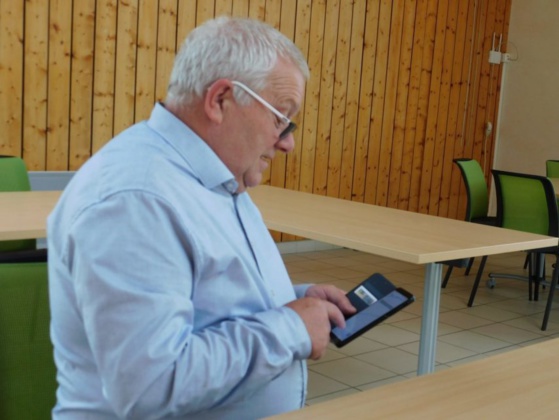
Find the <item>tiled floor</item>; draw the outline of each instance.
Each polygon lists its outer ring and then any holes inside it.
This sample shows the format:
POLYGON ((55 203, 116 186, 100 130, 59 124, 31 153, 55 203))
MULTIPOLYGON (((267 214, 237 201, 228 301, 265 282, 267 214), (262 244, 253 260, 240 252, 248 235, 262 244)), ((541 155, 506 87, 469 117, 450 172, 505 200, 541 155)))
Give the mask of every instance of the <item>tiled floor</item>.
MULTIPOLYGON (((394 283, 412 292, 416 297, 416 302, 342 349, 330 346, 325 358, 309 363, 309 386, 307 403, 311 404, 416 376, 424 282, 424 268, 420 266, 404 263, 346 249, 335 249, 322 251, 282 254, 294 283, 332 283, 347 291, 374 272, 381 272, 394 283)), ((542 291, 539 302, 528 301, 528 283, 515 280, 498 279, 496 287, 490 290, 485 284, 485 274, 472 309, 466 306, 477 267, 475 264, 470 275, 465 277, 462 269, 455 269, 446 289, 441 290, 440 316, 436 364, 436 369, 443 369, 559 336, 559 296, 552 311, 547 331, 543 332, 540 328, 548 291, 542 291)), ((523 274, 524 252, 489 257, 484 272, 502 272, 523 274)), ((547 272, 552 273, 549 260, 547 272)))

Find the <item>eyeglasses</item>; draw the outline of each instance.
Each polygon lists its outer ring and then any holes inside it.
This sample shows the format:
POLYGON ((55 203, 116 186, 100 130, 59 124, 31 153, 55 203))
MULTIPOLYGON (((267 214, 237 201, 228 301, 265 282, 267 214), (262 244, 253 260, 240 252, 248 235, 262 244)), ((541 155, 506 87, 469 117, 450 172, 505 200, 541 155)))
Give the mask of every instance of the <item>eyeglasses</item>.
POLYGON ((268 109, 277 117, 284 123, 287 124, 286 128, 280 133, 279 138, 280 140, 286 137, 291 133, 297 128, 296 124, 294 123, 287 117, 281 113, 260 96, 248 87, 242 83, 237 81, 232 81, 232 84, 239 87, 268 109))

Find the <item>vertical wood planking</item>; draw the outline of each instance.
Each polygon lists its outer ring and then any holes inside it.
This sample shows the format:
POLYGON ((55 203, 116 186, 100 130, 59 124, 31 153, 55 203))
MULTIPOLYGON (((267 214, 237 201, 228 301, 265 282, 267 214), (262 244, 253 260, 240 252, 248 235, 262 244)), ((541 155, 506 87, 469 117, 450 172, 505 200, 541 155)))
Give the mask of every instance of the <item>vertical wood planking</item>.
POLYGON ((386 94, 390 37, 390 29, 393 4, 391 0, 380 0, 380 6, 374 78, 372 106, 371 111, 371 126, 369 132, 367 160, 367 170, 364 202, 373 204, 377 204, 378 185, 380 166, 380 162, 384 160, 385 156, 380 156, 382 141, 382 135, 384 108, 386 94))
MULTIPOLYGON (((333 98, 328 161, 328 173, 326 191, 326 195, 334 197, 340 197, 340 182, 343 159, 344 133, 347 127, 345 121, 348 102, 348 75, 350 60, 350 54, 353 8, 342 5, 339 10, 339 21, 337 27, 337 38, 335 68, 333 83, 333 98)), ((355 106, 353 112, 357 112, 355 106)))
POLYGON ((71 54, 72 0, 50 0, 49 45, 47 113, 47 156, 45 169, 52 170, 68 170, 69 166, 70 132, 70 96, 71 74, 71 54))
MULTIPOLYGON (((303 98, 300 111, 293 121, 298 125, 298 129, 294 133, 295 143, 294 150, 287 156, 286 167, 286 172, 285 187, 289 189, 299 190, 299 182, 301 170, 302 138, 302 134, 305 130, 303 117, 306 107, 305 98, 303 98)), ((301 0, 297 2, 296 17, 294 32, 294 41, 301 51, 304 57, 308 57, 310 29, 311 7, 311 0, 301 0)), ((314 77, 311 74, 311 79, 314 77)))
POLYGON ((47 110, 47 83, 48 59, 47 55, 48 31, 48 20, 44 18, 48 13, 48 3, 38 0, 26 0, 25 15, 24 60, 25 60, 23 87, 23 157, 29 170, 36 170, 44 167, 46 154, 47 110))
POLYGON ((408 210, 410 205, 410 200, 412 176, 415 162, 414 155, 417 128, 419 117, 419 106, 423 59, 426 33, 426 25, 428 9, 428 0, 418 0, 416 7, 412 56, 411 61, 410 77, 404 134, 404 138, 399 189, 398 209, 408 210))
POLYGON ((215 16, 220 16, 224 15, 229 16, 231 15, 233 6, 233 0, 215 0, 215 16))
POLYGON ((457 218, 458 202, 461 186, 461 176, 458 167, 453 163, 453 159, 462 157, 462 151, 460 146, 462 141, 461 134, 465 100, 461 93, 463 86, 467 84, 467 70, 469 66, 464 64, 469 62, 469 52, 467 34, 468 23, 473 22, 470 4, 466 2, 459 2, 455 40, 449 98, 446 138, 444 142, 445 150, 443 165, 443 178, 441 186, 441 201, 439 209, 439 215, 453 218, 457 218))
MULTIPOLYGON (((293 7, 297 6, 292 2, 284 2, 277 0, 272 2, 268 1, 266 8, 266 21, 275 26, 285 35, 291 39, 294 39, 295 35, 295 27, 296 9, 293 7)), ((283 153, 277 153, 271 165, 270 181, 271 185, 282 187, 285 187, 287 174, 287 156, 283 153)))
POLYGON ((357 127, 357 132, 355 152, 355 166, 353 175, 352 196, 352 200, 363 202, 365 198, 365 187, 368 169, 367 164, 368 159, 369 133, 371 125, 371 110, 373 99, 373 91, 375 72, 375 64, 377 52, 377 41, 379 20, 380 6, 378 2, 367 2, 365 30, 365 36, 363 52, 363 64, 361 76, 361 91, 357 127))
POLYGON ((411 84, 412 59, 414 30, 414 23, 416 19, 416 0, 411 1, 407 0, 405 3, 402 39, 402 44, 400 50, 399 62, 400 66, 399 70, 395 113, 394 120, 393 149, 391 158, 388 197, 387 207, 397 208, 399 205, 402 174, 410 170, 403 165, 404 161, 408 162, 410 160, 405 158, 406 149, 405 134, 409 93, 411 84))
POLYGON ((24 66, 23 55, 24 23, 24 0, 20 0, 17 5, 10 1, 0 1, 0 122, 2 126, 2 134, 0 138, 0 154, 22 156, 23 106, 23 78, 24 66))
POLYGON ((135 100, 135 122, 147 119, 149 116, 155 101, 155 93, 154 88, 156 80, 157 33, 158 29, 157 21, 158 15, 158 2, 150 0, 139 0, 137 57, 135 80, 136 78, 135 100))
POLYGON ((417 116, 414 141, 414 147, 412 168, 409 197, 408 210, 415 211, 419 211, 420 199, 424 191, 422 188, 422 173, 424 165, 425 153, 426 130, 428 117, 432 68, 433 68, 435 41, 437 20, 438 0, 428 0, 426 16, 426 20, 424 36, 424 47, 422 53, 422 59, 417 109, 417 116))
POLYGON ((331 0, 326 2, 326 14, 324 20, 324 31, 321 63, 319 99, 318 116, 316 131, 316 143, 315 158, 313 180, 313 193, 322 195, 326 195, 328 177, 329 173, 328 163, 330 148, 330 138, 332 118, 335 64, 336 56, 337 30, 340 4, 338 0, 331 0))
POLYGON ((196 25, 196 16, 197 0, 185 1, 177 0, 177 43, 176 47, 178 52, 178 50, 186 37, 190 32, 196 25))
POLYGON ((146 0, 52 0, 48 1, 0 1, 0 117, 6 134, 0 138, 0 153, 22 155, 30 168, 56 170, 76 169, 113 136, 135 122, 147 118, 155 101, 164 99, 175 53, 187 34, 197 25, 217 15, 248 16, 264 20, 295 41, 309 62, 311 73, 299 115, 293 118, 300 128, 295 134, 295 149, 288 157, 278 153, 264 177, 265 183, 320 194, 461 219, 465 208, 465 192, 459 172, 451 160, 457 157, 475 157, 485 168, 488 183, 495 142, 494 133, 485 136, 486 122, 496 125, 503 65, 488 64, 487 57, 494 33, 506 42, 512 0, 468 0, 457 2, 438 0, 332 0, 160 0, 153 2, 146 0))
MULTIPOLYGON (((466 139, 468 129, 467 125, 470 99, 471 80, 475 64, 475 41, 477 32, 478 12, 479 7, 477 2, 469 2, 467 20, 462 67, 462 74, 460 90, 460 98, 457 111, 458 115, 458 120, 456 137, 454 154, 454 158, 472 157, 465 153, 466 139)), ((449 206, 449 217, 463 219, 465 215, 467 197, 465 187, 459 170, 455 167, 452 176, 452 200, 449 206)))
POLYGON ((202 0, 197 2, 196 13, 196 25, 200 25, 207 20, 215 16, 215 3, 212 1, 202 0))
POLYGON ((118 7, 117 28, 116 68, 115 73, 115 98, 114 133, 117 134, 125 129, 133 123, 135 119, 135 83, 137 48, 138 14, 138 0, 130 0, 126 2, 119 2, 118 7))
POLYGON ((448 2, 441 1, 438 6, 437 13, 435 34, 429 93, 424 147, 419 202, 419 212, 424 213, 429 213, 429 201, 431 189, 436 189, 433 183, 432 175, 434 167, 437 163, 435 156, 435 142, 437 119, 437 115, 439 108, 441 82, 446 34, 446 24, 448 8, 448 2))
POLYGON ((343 142, 340 173, 339 197, 348 200, 352 200, 353 176, 355 164, 356 146, 360 96, 360 83, 363 60, 364 37, 366 10, 366 2, 354 2, 352 17, 350 41, 350 51, 347 81, 347 102, 344 121, 343 142))
POLYGON ((101 0, 97 1, 95 36, 95 50, 93 96, 92 137, 92 154, 98 150, 113 136, 114 96, 116 56, 117 6, 117 0, 101 0))
MULTIPOLYGON (((303 98, 300 110, 294 121, 299 127, 294 133, 295 145, 294 150, 287 156, 286 165, 286 169, 285 188, 298 190, 301 171, 301 161, 304 126, 304 119, 306 104, 304 96, 303 98)), ((311 18, 311 6, 312 0, 298 0, 296 6, 294 34, 294 41, 304 56, 308 59, 311 18)), ((295 235, 282 234, 282 240, 287 241, 297 239, 295 235)), ((289 2, 290 10, 293 10, 293 3, 289 2)))
POLYGON ((95 0, 82 0, 74 3, 73 14, 71 76, 71 86, 70 99, 71 103, 70 116, 70 141, 69 168, 76 171, 91 155, 92 108, 93 104, 93 71, 94 49, 95 7, 95 0))
POLYGON ((445 197, 442 186, 444 174, 443 167, 447 161, 445 161, 445 146, 447 142, 446 134, 449 129, 448 125, 448 119, 452 72, 452 65, 454 61, 455 42, 456 34, 458 7, 458 2, 449 2, 449 6, 447 11, 442 63, 442 68, 440 82, 435 131, 432 172, 431 175, 431 192, 429 196, 428 213, 434 215, 439 214, 440 203, 445 197))
POLYGON ((390 37, 387 61, 387 70, 385 86, 384 108, 382 114, 382 125, 381 129, 378 171, 377 190, 375 204, 383 206, 387 206, 388 202, 389 184, 391 171, 399 172, 398 160, 394 158, 393 152, 399 153, 398 138, 394 136, 394 125, 396 114, 396 105, 398 80, 400 75, 401 65, 400 59, 401 51, 403 28, 404 8, 405 0, 397 0, 392 2, 392 10, 390 22, 390 37), (396 163, 395 167, 392 167, 392 163, 396 163))
POLYGON ((311 77, 307 85, 305 99, 303 135, 303 143, 301 153, 301 168, 299 186, 299 190, 307 192, 312 192, 313 188, 315 159, 317 136, 318 115, 320 102, 322 53, 323 48, 326 7, 324 0, 311 1, 311 22, 309 38, 308 61, 311 73, 311 77))
POLYGON ((250 0, 249 3, 249 17, 252 18, 260 20, 265 20, 266 10, 266 0, 250 0))
POLYGON ((158 34, 157 39, 155 90, 155 101, 163 101, 166 96, 169 78, 171 73, 177 48, 177 0, 160 0, 157 27, 158 34))

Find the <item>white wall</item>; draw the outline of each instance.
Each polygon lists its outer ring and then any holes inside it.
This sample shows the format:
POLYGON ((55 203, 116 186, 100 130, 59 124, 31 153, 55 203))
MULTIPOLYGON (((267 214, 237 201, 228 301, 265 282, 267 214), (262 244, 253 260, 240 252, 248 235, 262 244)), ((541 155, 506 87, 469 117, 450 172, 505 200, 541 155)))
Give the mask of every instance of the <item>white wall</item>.
POLYGON ((512 0, 512 4, 508 44, 505 51, 511 54, 516 61, 504 63, 500 117, 497 125, 495 159, 493 167, 498 169, 545 175, 545 160, 550 159, 559 159, 559 0, 512 0))

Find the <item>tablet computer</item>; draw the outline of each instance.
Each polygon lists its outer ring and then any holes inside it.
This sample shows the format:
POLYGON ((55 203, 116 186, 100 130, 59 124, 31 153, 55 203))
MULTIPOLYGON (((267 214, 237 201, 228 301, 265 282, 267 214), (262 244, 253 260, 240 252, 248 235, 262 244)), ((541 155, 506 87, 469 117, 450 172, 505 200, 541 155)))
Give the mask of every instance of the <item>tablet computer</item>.
POLYGON ((356 307, 357 312, 346 319, 346 328, 334 327, 331 331, 331 341, 338 347, 342 347, 410 304, 416 299, 411 293, 402 288, 395 286, 381 274, 375 273, 356 287, 350 291, 347 295, 352 304, 356 307))

